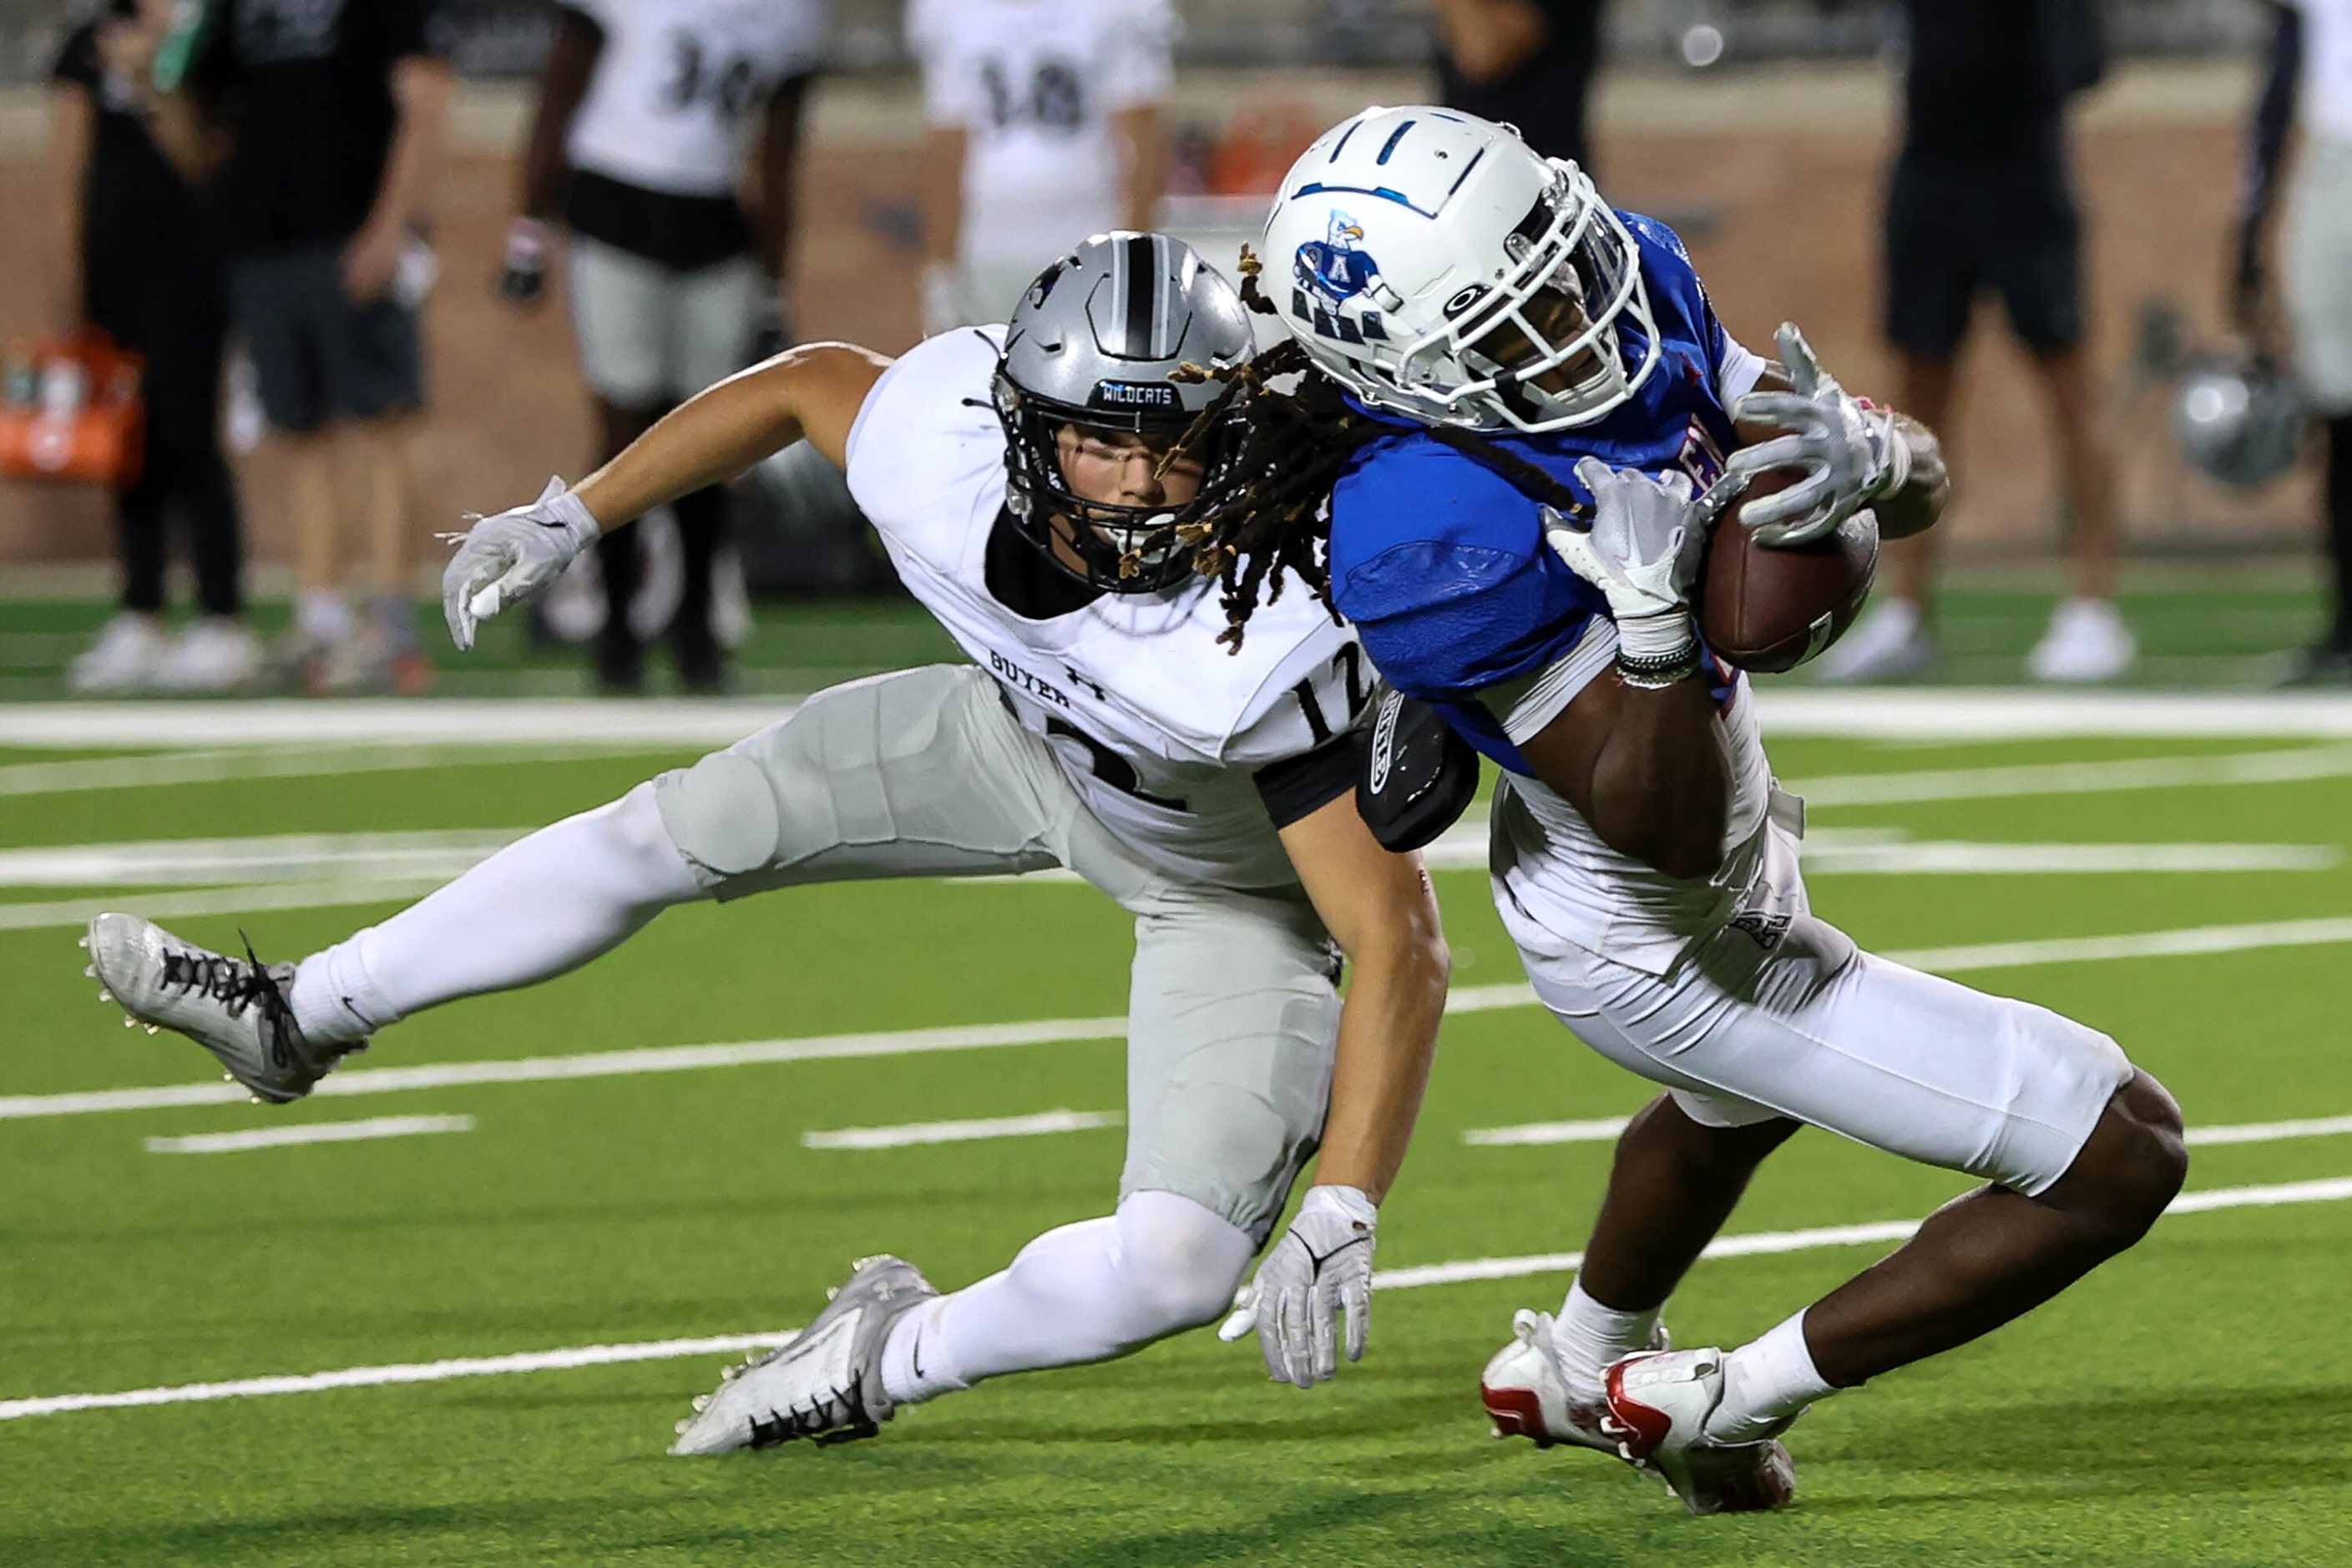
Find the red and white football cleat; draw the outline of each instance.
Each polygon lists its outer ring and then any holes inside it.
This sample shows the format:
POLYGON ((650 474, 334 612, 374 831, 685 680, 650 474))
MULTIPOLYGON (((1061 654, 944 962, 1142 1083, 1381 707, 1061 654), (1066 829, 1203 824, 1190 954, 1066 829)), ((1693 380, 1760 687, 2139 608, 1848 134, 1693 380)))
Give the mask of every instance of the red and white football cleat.
POLYGON ((1722 1352, 1717 1348, 1636 1353, 1612 1363, 1604 1376, 1608 1413, 1603 1425, 1622 1458, 1659 1475, 1694 1515, 1775 1510, 1793 1501, 1796 1481, 1793 1461, 1777 1436, 1738 1445, 1710 1443, 1705 1437, 1706 1422, 1723 1396, 1722 1352))
MULTIPOLYGON (((1493 1354, 1481 1375, 1480 1394, 1497 1437, 1527 1436, 1540 1448, 1564 1443, 1617 1455, 1620 1444, 1602 1429, 1608 1412, 1605 1400, 1580 1401, 1570 1391, 1554 1347, 1553 1314, 1522 1309, 1513 1316, 1513 1340, 1493 1354)), ((1663 1351, 1671 1344, 1662 1321, 1653 1331, 1651 1349, 1663 1351)))

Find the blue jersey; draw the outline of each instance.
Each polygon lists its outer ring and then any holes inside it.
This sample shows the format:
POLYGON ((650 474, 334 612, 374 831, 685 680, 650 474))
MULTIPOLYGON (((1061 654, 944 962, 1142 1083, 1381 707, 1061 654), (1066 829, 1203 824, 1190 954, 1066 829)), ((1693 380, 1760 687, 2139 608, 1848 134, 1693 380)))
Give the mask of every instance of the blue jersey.
MULTIPOLYGON (((1545 542, 1538 500, 1476 459, 1444 445, 1413 422, 1370 409, 1398 433, 1368 443, 1343 471, 1331 497, 1329 563, 1332 602, 1359 630, 1365 650, 1390 685, 1437 706, 1473 745, 1513 773, 1533 773, 1478 693, 1551 666, 1576 646, 1595 617, 1610 614, 1601 592, 1571 572, 1545 542)), ((1719 391, 1719 375, 1729 344, 1677 235, 1653 218, 1624 213, 1659 334, 1661 360, 1628 402, 1591 426, 1538 436, 1493 435, 1486 439, 1543 468, 1582 500, 1591 499, 1572 470, 1584 456, 1656 474, 1685 471, 1701 489, 1716 480, 1736 437, 1719 391)), ((1622 349, 1630 360, 1646 353, 1646 342, 1621 318, 1622 349)), ((1725 672, 1716 695, 1727 700, 1734 677, 1725 672)))

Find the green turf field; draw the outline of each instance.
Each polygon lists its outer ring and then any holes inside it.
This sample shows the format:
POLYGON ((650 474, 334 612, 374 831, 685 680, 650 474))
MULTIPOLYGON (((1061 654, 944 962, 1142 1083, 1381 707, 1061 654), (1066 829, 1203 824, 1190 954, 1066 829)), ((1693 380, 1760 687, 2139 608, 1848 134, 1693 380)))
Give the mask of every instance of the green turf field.
MULTIPOLYGON (((2242 566, 2205 563, 2142 564, 2126 571, 2119 601, 2141 642, 2141 658, 2119 684, 2167 688, 2262 688, 2285 678, 2295 653, 2323 631, 2324 603, 2309 569, 2298 562, 2242 566)), ((945 633, 910 599, 757 604, 751 637, 735 659, 734 687, 744 693, 802 693, 871 670, 956 657, 945 633)), ((1955 574, 1937 614, 1943 657, 1926 678, 1928 684, 1999 684, 2021 679, 2026 652, 2042 634, 2060 584, 2053 574, 2038 568, 1979 570, 1955 574)), ((586 651, 561 646, 533 647, 521 621, 509 617, 485 623, 472 655, 457 656, 440 626, 437 604, 419 606, 425 646, 437 666, 436 691, 441 695, 556 697, 592 690, 586 651)), ((64 667, 94 635, 111 607, 97 603, 0 599, 0 702, 67 696, 64 667)), ((267 637, 284 627, 289 612, 281 602, 257 605, 253 624, 267 637)), ((650 690, 666 692, 672 672, 658 651, 649 658, 650 690)))
MULTIPOLYGON (((1103 1038, 502 1084, 462 1082, 265 1110, 238 1102, 120 1110, 32 1098, 210 1080, 209 1059, 181 1039, 127 1031, 80 975, 73 906, 181 899, 223 910, 172 922, 193 939, 292 957, 397 908, 395 901, 236 910, 251 887, 331 882, 348 840, 298 873, 236 861, 201 885, 163 866, 21 851, 153 840, 397 832, 440 854, 598 802, 689 752, 516 760, 490 752, 401 770, 106 788, 101 767, 58 789, 27 770, 79 753, 0 753, 0 1563, 1076 1563, 2337 1564, 2352 1562, 2352 1360, 2344 1331, 2352 1201, 2247 1204, 2241 1189, 2352 1176, 2352 1121, 2287 1136, 2276 1122, 2352 1117, 2343 1020, 2352 1014, 2352 761, 2340 744, 2237 739, 2067 740, 1948 745, 1790 739, 1774 743, 1783 779, 1817 782, 1815 906, 1874 947, 1912 952, 2105 1027, 2178 1092, 2193 1128, 2263 1128, 2197 1149, 2189 1187, 2242 1205, 2180 1215, 2053 1306, 1979 1344, 1822 1405, 1794 1430, 1801 1501, 1777 1517, 1688 1520, 1662 1488, 1601 1457, 1489 1441, 1474 1384, 1517 1305, 1556 1305, 1564 1273, 1382 1291, 1368 1360, 1312 1394, 1270 1385, 1252 1350, 1198 1332, 1116 1364, 1002 1381, 905 1414, 875 1442, 698 1462, 664 1457, 672 1422, 728 1358, 715 1352, 604 1366, 136 1407, 26 1414, 16 1400, 761 1331, 803 1322, 856 1254, 898 1250, 950 1288, 995 1268, 1037 1230, 1107 1209, 1120 1163, 1115 1128, 877 1150, 803 1148, 805 1131, 1121 1108, 1120 1049, 1103 1038), (471 1118, 470 1131, 205 1154, 149 1152, 144 1141, 382 1117, 471 1118), (2237 951, 2051 960, 2047 941, 2250 925, 2237 951), (2024 776, 1978 771, 2132 759, 2204 760, 2024 776), (1883 774, 1951 774, 1906 792, 1883 774)), ((609 959, 536 992, 453 1006, 400 1026, 351 1070, 1116 1014, 1125 1000, 1123 920, 1087 888, 1028 881, 831 888, 672 912, 609 959)), ((1559 1252, 1580 1245, 1609 1144, 1472 1145, 1469 1131, 1624 1114, 1646 1095, 1534 1008, 1502 1005, 1451 1019, 1419 1143, 1381 1231, 1384 1268, 1559 1252)), ((1771 1162, 1729 1229, 1749 1235, 1919 1216, 1962 1184, 1808 1131, 1771 1162)), ((1683 1343, 1738 1341, 1885 1251, 1885 1242, 1704 1261, 1670 1313, 1683 1343)), ((1439 873, 1463 992, 1520 979, 1477 871, 1439 873)))

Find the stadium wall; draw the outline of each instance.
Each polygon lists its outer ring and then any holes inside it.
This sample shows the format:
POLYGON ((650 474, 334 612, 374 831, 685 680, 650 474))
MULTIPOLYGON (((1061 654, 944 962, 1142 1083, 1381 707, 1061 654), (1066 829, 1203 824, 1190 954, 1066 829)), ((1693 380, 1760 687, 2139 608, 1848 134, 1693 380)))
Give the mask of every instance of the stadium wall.
MULTIPOLYGON (((1874 64, 1782 65, 1732 74, 1621 70, 1604 81, 1598 107, 1601 177, 1617 203, 1661 215, 1682 229, 1731 330, 1761 349, 1783 318, 1800 321, 1828 363, 1857 389, 1885 390, 1891 367, 1875 333, 1877 203, 1893 127, 1894 79, 1874 64)), ((2091 222, 2095 334, 2114 397, 2131 547, 2140 552, 2252 552, 2305 548, 2314 505, 2308 475, 2246 501, 2199 483, 2171 457, 2160 387, 2129 398, 2138 315, 2147 301, 2173 301, 2198 342, 2217 337, 2221 256, 2252 77, 2242 65, 2145 62, 2125 66, 2083 110, 2080 175, 2091 222)), ((469 85, 459 107, 457 154, 437 204, 443 282, 428 310, 434 408, 422 455, 434 510, 419 531, 528 497, 551 471, 576 475, 589 448, 588 425, 561 304, 523 318, 497 303, 490 291, 527 98, 519 87, 469 85)), ((800 246, 801 332, 901 350, 916 337, 914 197, 921 115, 910 79, 872 74, 826 81, 815 99, 800 246)), ((2015 350, 1995 331, 1979 339, 1956 430, 1963 490, 1949 530, 1958 558, 2013 560, 2052 552, 2061 529, 2042 416, 2015 350)), ((0 89, 0 334, 44 331, 47 227, 40 161, 47 119, 42 89, 0 89)), ((1325 122, 1371 101, 1407 101, 1429 90, 1418 71, 1309 68, 1273 72, 1194 68, 1181 79, 1175 118, 1218 129, 1246 106, 1294 99, 1325 122)), ((0 564, 103 559, 110 548, 102 497, 0 482, 0 564)), ((287 539, 266 451, 244 461, 257 560, 277 559, 287 539)))

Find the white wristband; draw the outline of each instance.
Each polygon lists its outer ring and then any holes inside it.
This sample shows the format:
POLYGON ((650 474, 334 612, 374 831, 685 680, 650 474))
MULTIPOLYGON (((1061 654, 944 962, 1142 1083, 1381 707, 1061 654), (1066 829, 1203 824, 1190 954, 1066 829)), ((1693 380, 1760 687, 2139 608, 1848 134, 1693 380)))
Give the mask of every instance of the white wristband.
POLYGON ((1678 660, 1695 651, 1696 639, 1688 610, 1677 607, 1674 610, 1626 617, 1616 622, 1620 657, 1644 665, 1678 660))

